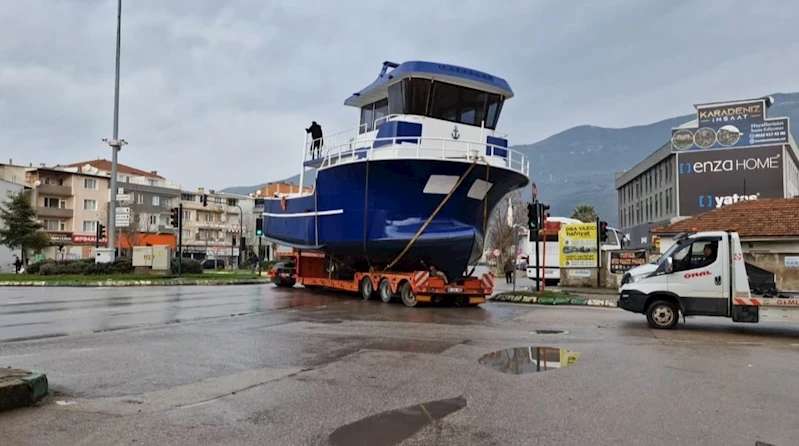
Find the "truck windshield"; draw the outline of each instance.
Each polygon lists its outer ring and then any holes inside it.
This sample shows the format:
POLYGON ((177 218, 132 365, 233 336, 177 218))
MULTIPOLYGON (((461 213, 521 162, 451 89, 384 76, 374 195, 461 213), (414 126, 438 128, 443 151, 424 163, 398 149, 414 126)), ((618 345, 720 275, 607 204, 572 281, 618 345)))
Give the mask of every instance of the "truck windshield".
POLYGON ((660 265, 665 262, 667 258, 672 257, 673 253, 682 248, 687 243, 691 243, 691 239, 684 239, 675 243, 657 260, 656 265, 660 265))

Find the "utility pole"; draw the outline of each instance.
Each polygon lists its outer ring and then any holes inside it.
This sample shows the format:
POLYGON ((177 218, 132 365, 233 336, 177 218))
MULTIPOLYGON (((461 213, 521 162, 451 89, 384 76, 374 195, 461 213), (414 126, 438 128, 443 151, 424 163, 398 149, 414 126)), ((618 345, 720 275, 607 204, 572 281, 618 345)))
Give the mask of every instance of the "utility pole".
POLYGON ((178 277, 180 277, 182 272, 182 254, 183 232, 183 205, 181 201, 178 207, 178 254, 178 277))
POLYGON ((120 67, 121 45, 121 22, 122 0, 118 0, 116 45, 116 58, 115 81, 114 105, 113 126, 113 135, 111 140, 103 139, 112 149, 112 161, 110 185, 110 202, 109 209, 110 211, 108 232, 108 248, 116 248, 116 221, 117 195, 118 153, 122 146, 128 143, 119 139, 119 123, 120 67))

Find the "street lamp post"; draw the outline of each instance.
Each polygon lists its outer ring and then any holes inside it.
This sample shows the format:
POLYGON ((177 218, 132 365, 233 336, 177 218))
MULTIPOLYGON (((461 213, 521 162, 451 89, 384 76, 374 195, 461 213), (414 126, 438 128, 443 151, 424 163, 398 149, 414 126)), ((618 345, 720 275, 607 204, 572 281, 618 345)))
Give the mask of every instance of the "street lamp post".
POLYGON ((119 99, 121 40, 121 22, 122 0, 118 0, 117 22, 115 84, 113 122, 113 135, 111 140, 103 139, 112 148, 112 160, 110 186, 110 196, 108 230, 108 248, 115 248, 116 236, 116 207, 118 164, 118 153, 122 145, 127 144, 124 140, 119 140, 119 99))

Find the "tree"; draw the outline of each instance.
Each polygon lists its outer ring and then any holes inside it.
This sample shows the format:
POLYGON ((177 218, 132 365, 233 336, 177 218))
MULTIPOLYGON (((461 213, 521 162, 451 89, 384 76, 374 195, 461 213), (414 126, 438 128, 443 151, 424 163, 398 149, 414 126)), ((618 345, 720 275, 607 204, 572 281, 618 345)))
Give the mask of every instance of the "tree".
POLYGON ((20 249, 22 252, 23 262, 26 257, 26 250, 38 250, 46 246, 49 242, 49 238, 46 233, 42 231, 43 227, 36 219, 36 213, 30 202, 27 194, 20 193, 13 196, 11 200, 0 206, 0 217, 5 225, 0 231, 0 243, 12 249, 20 249))
POLYGON ((527 208, 527 203, 523 202, 521 189, 510 193, 501 199, 491 214, 487 226, 485 247, 490 250, 498 249, 501 255, 496 259, 498 268, 502 269, 508 260, 512 260, 515 265, 516 254, 515 250, 516 242, 515 235, 517 230, 508 224, 508 215, 509 207, 512 207, 512 224, 520 224, 523 228, 526 222, 527 208))
POLYGON ((593 206, 584 204, 575 207, 572 213, 571 218, 579 220, 585 223, 589 223, 594 222, 597 218, 597 214, 593 206))
MULTIPOLYGON (((148 217, 143 211, 143 206, 133 202, 118 204, 116 208, 125 207, 129 208, 129 216, 130 224, 126 227, 117 227, 117 246, 122 246, 122 239, 128 247, 132 252, 132 247, 143 245, 145 236, 149 233, 149 221, 143 220, 148 217)), ((103 224, 108 228, 110 224, 109 219, 110 203, 106 203, 102 211, 98 212, 98 222, 103 224)), ((111 236, 106 233, 106 237, 111 236)))

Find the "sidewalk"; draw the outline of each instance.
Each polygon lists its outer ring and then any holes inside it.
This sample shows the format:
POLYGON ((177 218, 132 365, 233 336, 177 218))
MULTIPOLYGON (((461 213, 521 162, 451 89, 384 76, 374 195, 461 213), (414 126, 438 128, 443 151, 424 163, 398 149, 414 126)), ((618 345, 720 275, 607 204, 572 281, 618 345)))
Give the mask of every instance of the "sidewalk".
POLYGON ((0 411, 12 409, 31 405, 41 400, 48 392, 48 382, 45 374, 16 369, 6 368, 0 368, 0 411))

